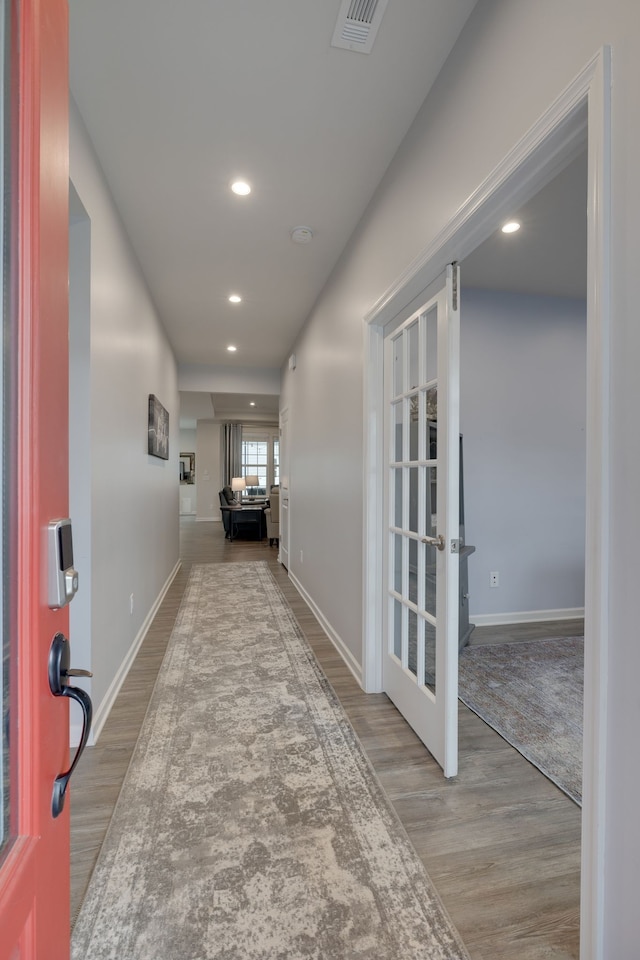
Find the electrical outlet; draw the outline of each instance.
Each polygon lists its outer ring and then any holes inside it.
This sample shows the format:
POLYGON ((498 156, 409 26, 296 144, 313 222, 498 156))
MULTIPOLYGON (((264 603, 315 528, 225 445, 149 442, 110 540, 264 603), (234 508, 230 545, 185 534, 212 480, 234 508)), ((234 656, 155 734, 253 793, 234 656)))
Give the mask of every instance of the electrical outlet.
POLYGON ((130 596, 130 614, 133 615, 134 609, 134 596, 133 592, 130 596))
POLYGON ((489 583, 490 588, 499 588, 499 571, 494 571, 490 572, 489 583))

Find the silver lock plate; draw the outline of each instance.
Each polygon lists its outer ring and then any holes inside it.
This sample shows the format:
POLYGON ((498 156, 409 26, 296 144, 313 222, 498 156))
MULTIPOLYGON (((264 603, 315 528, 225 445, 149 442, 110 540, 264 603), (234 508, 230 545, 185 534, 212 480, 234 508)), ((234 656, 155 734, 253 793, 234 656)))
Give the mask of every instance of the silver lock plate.
POLYGON ((47 598, 48 606, 52 609, 58 609, 68 604, 75 595, 78 589, 79 581, 78 574, 73 565, 73 551, 71 522, 69 518, 51 521, 48 525, 47 536, 48 594, 47 598))

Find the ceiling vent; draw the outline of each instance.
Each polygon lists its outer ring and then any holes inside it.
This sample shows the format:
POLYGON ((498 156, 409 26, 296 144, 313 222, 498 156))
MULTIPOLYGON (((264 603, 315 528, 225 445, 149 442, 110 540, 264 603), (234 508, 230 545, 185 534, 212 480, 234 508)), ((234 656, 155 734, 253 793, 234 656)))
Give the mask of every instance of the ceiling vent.
POLYGON ((388 0, 343 0, 331 44, 332 46, 363 53, 370 53, 382 19, 388 0))

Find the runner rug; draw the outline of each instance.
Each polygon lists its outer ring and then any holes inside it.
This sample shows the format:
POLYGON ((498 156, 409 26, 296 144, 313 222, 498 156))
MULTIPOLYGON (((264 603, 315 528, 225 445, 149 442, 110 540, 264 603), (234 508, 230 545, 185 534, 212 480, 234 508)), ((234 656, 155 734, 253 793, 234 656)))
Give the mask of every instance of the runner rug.
POLYGON ((468 960, 468 956, 409 840, 386 798, 338 701, 319 668, 265 562, 198 565, 194 567, 122 791, 73 934, 73 960, 157 960, 361 960, 468 960))
POLYGON ((459 698, 577 803, 581 804, 582 771, 584 642, 582 637, 574 637, 465 647, 459 657, 459 698))

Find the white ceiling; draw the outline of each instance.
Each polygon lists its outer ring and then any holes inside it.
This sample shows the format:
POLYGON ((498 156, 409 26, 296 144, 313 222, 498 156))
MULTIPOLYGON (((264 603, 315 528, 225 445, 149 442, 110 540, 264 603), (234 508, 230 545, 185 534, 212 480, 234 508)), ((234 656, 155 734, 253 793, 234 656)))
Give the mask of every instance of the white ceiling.
MULTIPOLYGON (((70 0, 70 84, 178 362, 242 368, 279 368, 475 4, 475 0, 389 0, 371 55, 332 48, 330 43, 342 0, 70 0), (290 239, 291 228, 306 225, 315 232, 312 243, 297 246, 290 239), (228 188, 238 176, 253 184, 251 197, 237 198, 228 188), (236 291, 244 301, 235 307, 226 298, 236 291), (225 349, 229 342, 239 347, 233 356, 225 349)), ((463 285, 565 296, 584 296, 586 284, 586 161, 582 156, 518 212, 523 229, 511 237, 496 233, 462 263, 463 285)), ((181 425, 193 427, 199 418, 277 420, 278 399, 240 394, 181 393, 181 425)))
POLYGON ((587 279, 587 155, 585 150, 522 208, 512 211, 512 218, 521 222, 521 229, 516 233, 505 235, 499 229, 461 263, 461 283, 466 286, 522 293, 586 299, 587 279))
POLYGON ((179 363, 279 368, 475 4, 475 0, 389 0, 371 55, 330 47, 341 0, 70 0, 70 84, 179 363), (290 241, 290 230, 300 224, 313 228, 314 240, 303 247, 290 241), (236 198, 228 187, 239 175, 254 185, 250 198, 236 198), (234 291, 244 300, 235 308, 226 299, 234 291), (239 347, 232 357, 225 349, 230 341, 239 347))

